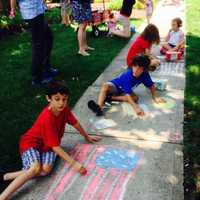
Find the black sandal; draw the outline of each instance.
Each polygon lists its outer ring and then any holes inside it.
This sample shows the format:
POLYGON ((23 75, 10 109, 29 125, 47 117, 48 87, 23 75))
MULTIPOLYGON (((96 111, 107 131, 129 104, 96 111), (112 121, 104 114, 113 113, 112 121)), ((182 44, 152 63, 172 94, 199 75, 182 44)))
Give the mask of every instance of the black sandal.
POLYGON ((88 103, 88 108, 94 112, 95 114, 96 112, 96 116, 103 116, 103 112, 99 105, 97 104, 92 100, 91 99, 88 103))

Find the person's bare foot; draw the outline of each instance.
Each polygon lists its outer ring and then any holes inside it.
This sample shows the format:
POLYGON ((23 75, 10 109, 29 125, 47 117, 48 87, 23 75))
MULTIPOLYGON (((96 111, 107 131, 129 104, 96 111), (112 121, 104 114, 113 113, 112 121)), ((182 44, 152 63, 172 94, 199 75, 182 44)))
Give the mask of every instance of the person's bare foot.
POLYGON ((88 46, 84 49, 87 50, 93 50, 91 51, 95 50, 95 48, 88 46))
POLYGON ((80 51, 77 53, 83 56, 90 56, 90 54, 88 52, 84 51, 80 51))

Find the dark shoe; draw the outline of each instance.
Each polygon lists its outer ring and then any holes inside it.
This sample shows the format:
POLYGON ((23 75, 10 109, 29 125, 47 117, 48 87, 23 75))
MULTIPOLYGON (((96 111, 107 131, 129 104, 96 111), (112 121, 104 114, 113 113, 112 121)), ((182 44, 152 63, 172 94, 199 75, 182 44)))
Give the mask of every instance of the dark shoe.
POLYGON ((36 80, 32 80, 32 86, 37 87, 41 87, 42 83, 41 84, 41 80, 35 79, 36 80))
POLYGON ((49 68, 48 72, 53 76, 57 76, 59 74, 59 70, 55 68, 51 68, 53 67, 49 68))
POLYGON ((91 109, 95 114, 96 112, 96 116, 103 116, 103 112, 99 105, 97 104, 92 100, 91 99, 88 103, 88 108, 91 109))
POLYGON ((51 76, 54 77, 58 75, 59 74, 59 70, 51 67, 52 68, 49 68, 43 72, 43 76, 44 78, 47 77, 51 76))
POLYGON ((53 77, 51 76, 47 76, 49 77, 45 77, 41 80, 41 84, 44 85, 48 84, 54 81, 53 77))
POLYGON ((106 103, 110 105, 112 104, 112 96, 113 95, 109 94, 106 96, 106 100, 105 98, 104 103, 106 103))

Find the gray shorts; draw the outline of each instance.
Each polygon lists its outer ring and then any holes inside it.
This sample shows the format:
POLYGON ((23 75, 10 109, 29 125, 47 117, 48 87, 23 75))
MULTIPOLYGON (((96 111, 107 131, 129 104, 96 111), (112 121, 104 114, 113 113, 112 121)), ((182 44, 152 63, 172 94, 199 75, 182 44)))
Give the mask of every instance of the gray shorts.
POLYGON ((112 90, 110 91, 109 92, 110 95, 115 96, 123 95, 124 94, 120 92, 115 85, 115 84, 109 81, 105 84, 109 84, 107 85, 112 86, 112 90))

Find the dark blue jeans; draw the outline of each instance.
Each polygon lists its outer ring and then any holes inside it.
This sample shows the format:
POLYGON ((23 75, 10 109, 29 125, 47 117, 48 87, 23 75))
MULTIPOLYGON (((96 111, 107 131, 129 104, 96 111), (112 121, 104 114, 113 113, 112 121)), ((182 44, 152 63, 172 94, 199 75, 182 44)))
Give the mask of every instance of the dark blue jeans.
POLYGON ((52 32, 44 18, 44 14, 41 14, 34 18, 26 21, 29 24, 32 37, 32 74, 33 80, 41 80, 43 72, 48 71, 51 65, 50 64, 50 60, 51 52, 53 44, 53 37, 52 32))

